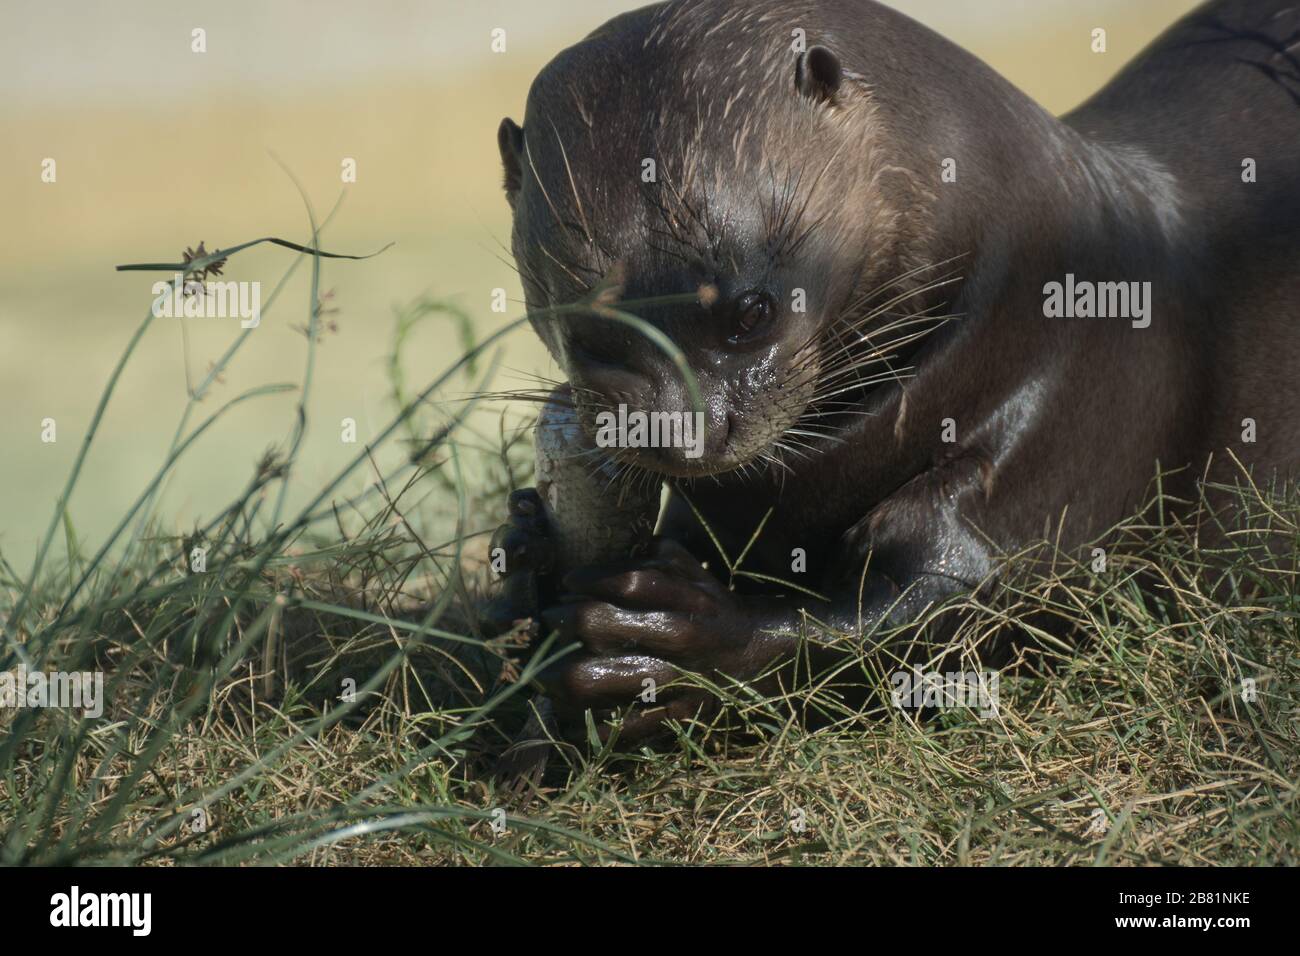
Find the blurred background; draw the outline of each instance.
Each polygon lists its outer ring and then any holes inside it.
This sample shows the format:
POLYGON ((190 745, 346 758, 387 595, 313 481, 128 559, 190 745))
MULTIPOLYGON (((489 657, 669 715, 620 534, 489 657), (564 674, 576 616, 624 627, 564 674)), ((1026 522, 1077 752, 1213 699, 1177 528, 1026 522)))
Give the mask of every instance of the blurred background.
MULTIPOLYGON (((268 235, 309 243, 310 229, 302 199, 272 152, 297 176, 321 217, 346 193, 321 248, 361 254, 395 242, 382 256, 363 262, 323 262, 321 286, 335 326, 319 344, 306 438, 292 494, 301 501, 360 447, 340 443, 338 423, 351 416, 363 444, 394 414, 386 365, 393 348, 394 310, 426 295, 454 302, 470 315, 480 336, 522 313, 521 292, 508 260, 509 217, 501 189, 494 131, 505 114, 521 120, 529 82, 554 54, 615 14, 642 4, 615 0, 424 0, 277 0, 234 0, 218 5, 142 0, 127 4, 6 0, 0 34, 0 483, 0 553, 25 573, 112 367, 149 307, 155 274, 114 272, 118 262, 179 261, 182 250, 203 240, 209 250, 268 235), (513 300, 508 316, 490 311, 491 291, 501 286, 513 300), (357 182, 343 185, 339 173, 345 156, 357 160, 357 182), (491 30, 506 29, 507 52, 490 52, 491 30), (57 443, 39 440, 44 418, 57 420, 57 443), (205 29, 207 52, 191 53, 191 30, 205 29), (46 157, 57 161, 57 182, 40 179, 46 157)), ((1063 113, 1098 88, 1163 28, 1195 5, 1193 0, 889 0, 895 6, 981 57, 1050 110, 1063 113), (1107 28, 1109 52, 1090 52, 1090 30, 1107 28)), ((187 377, 198 380, 240 332, 236 319, 191 320, 184 338, 178 321, 156 320, 121 379, 69 509, 83 542, 96 546, 161 465, 187 399, 187 377)), ((176 470, 161 506, 169 531, 184 531, 239 494, 261 453, 291 433, 296 394, 258 398, 205 435, 176 470)), ((198 413, 198 420, 244 389, 271 382, 300 382, 305 364, 310 269, 302 267, 198 413)), ((453 323, 435 316, 416 329, 402 355, 408 386, 419 389, 461 354, 453 323)), ((262 246, 231 260, 225 278, 262 281, 264 300, 294 255, 286 250, 262 246)), ((555 373, 527 328, 508 339, 499 387, 521 387, 528 372, 555 373)))

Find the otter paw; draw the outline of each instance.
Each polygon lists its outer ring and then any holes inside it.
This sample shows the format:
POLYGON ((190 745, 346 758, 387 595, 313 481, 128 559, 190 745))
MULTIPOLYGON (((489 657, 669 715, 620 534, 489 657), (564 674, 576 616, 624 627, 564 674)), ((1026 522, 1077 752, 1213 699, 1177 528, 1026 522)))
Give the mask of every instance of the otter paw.
POLYGON ((577 640, 591 653, 602 656, 647 655, 688 670, 709 674, 721 673, 742 679, 747 676, 746 655, 755 627, 743 602, 675 541, 656 538, 647 558, 611 566, 583 568, 564 576, 564 600, 542 612, 544 622, 559 634, 561 641, 577 640))
POLYGON ((542 502, 534 488, 514 490, 508 498, 508 519, 493 535, 490 546, 491 565, 499 577, 507 578, 517 573, 548 573, 554 565, 555 549, 548 535, 542 502))
POLYGON ((556 717, 562 736, 577 742, 588 737, 587 714, 589 710, 599 739, 604 743, 615 733, 620 744, 647 742, 664 734, 670 721, 684 722, 694 718, 706 719, 718 711, 718 701, 711 694, 680 680, 681 672, 666 661, 642 655, 611 657, 581 654, 568 656, 546 668, 538 677, 554 704, 556 717))
POLYGON ((542 579, 555 565, 555 549, 548 535, 541 500, 534 489, 520 489, 511 493, 508 500, 508 519, 494 533, 489 546, 489 565, 501 581, 500 593, 480 611, 480 624, 484 632, 491 636, 502 634, 512 629, 517 621, 530 618, 536 620, 540 617, 542 579))

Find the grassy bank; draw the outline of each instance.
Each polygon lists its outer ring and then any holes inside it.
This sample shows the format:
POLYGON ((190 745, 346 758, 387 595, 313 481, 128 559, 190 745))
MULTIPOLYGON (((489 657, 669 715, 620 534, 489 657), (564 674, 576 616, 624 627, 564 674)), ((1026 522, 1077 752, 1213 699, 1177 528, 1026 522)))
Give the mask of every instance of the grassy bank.
MULTIPOLYGON (((110 379, 32 571, 0 564, 1 668, 103 672, 104 715, 22 707, 0 710, 0 863, 484 863, 654 862, 952 864, 1215 864, 1296 863, 1300 750, 1300 493, 1241 484, 1228 547, 1203 546, 1204 513, 1175 522, 1169 501, 1157 497, 1110 540, 1104 571, 1044 548, 1009 559, 1008 585, 986 600, 968 599, 934 613, 959 614, 964 647, 1013 646, 995 718, 956 708, 919 720, 909 711, 847 712, 828 690, 811 688, 797 704, 830 715, 816 730, 790 719, 790 700, 758 700, 740 688, 721 688, 732 704, 715 723, 682 727, 667 749, 619 755, 612 747, 572 747, 529 803, 497 793, 486 772, 523 716, 530 672, 509 640, 484 641, 473 628, 473 608, 485 587, 484 545, 508 488, 527 483, 530 450, 521 422, 455 397, 487 390, 497 372, 492 341, 478 342, 441 375, 416 387, 401 370, 402 331, 423 320, 469 329, 434 300, 396 312, 391 376, 394 416, 300 507, 285 502, 305 428, 333 428, 312 417, 312 356, 323 318, 317 259, 303 256, 292 267, 313 269, 301 378, 217 403, 208 388, 240 354, 242 336, 191 390, 166 460, 107 542, 81 543, 63 505, 91 475, 80 470, 117 377, 110 379), (226 508, 184 534, 169 533, 158 511, 171 468, 228 408, 289 388, 298 399, 284 442, 251 464, 245 487, 226 508), (1281 553, 1264 550, 1269 533, 1292 542, 1281 553)), ((861 664, 887 691, 889 662, 866 656, 861 664)))

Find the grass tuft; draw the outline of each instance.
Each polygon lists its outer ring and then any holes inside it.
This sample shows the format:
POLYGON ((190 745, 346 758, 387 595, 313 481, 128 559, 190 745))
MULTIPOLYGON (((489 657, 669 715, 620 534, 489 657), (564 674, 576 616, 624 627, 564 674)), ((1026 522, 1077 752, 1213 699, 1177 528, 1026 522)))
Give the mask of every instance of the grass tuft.
MULTIPOLYGON (((1161 494, 1108 537, 1106 569, 1099 571, 1045 542, 1007 559, 1003 587, 932 610, 959 619, 958 646, 972 669, 991 655, 1003 663, 997 717, 957 708, 923 716, 886 706, 866 714, 848 709, 825 682, 779 699, 758 699, 745 687, 717 687, 730 704, 715 721, 680 726, 666 749, 620 754, 614 747, 565 748, 561 767, 526 805, 495 792, 485 771, 524 718, 530 675, 566 648, 550 647, 525 665, 516 639, 483 640, 473 618, 486 586, 485 546, 507 489, 525 482, 532 463, 525 422, 486 418, 473 402, 434 402, 452 384, 483 393, 497 367, 488 351, 520 321, 477 343, 464 312, 428 297, 397 312, 390 375, 396 414, 375 440, 295 513, 284 495, 309 415, 310 354, 287 444, 264 454, 231 504, 186 535, 169 534, 156 514, 166 474, 226 409, 191 427, 193 408, 248 338, 242 334, 191 394, 167 458, 115 531, 94 553, 84 553, 65 509, 86 453, 79 455, 31 574, 22 577, 0 557, 0 670, 102 671, 107 709, 97 720, 63 709, 0 708, 0 864, 832 863, 925 865, 1296 864, 1300 767, 1300 488, 1207 488, 1231 501, 1224 545, 1205 545, 1219 510, 1175 508, 1161 494), (415 324, 437 314, 452 322, 465 354, 420 392, 406 386, 400 352, 415 324), (61 527, 67 555, 56 562, 50 545, 61 527), (189 555, 206 548, 206 570, 194 571, 189 555), (791 712, 817 712, 816 727, 794 720, 791 712)), ((880 650, 855 663, 886 695, 895 663, 880 650)), ((93 421, 98 420, 150 319, 146 318, 113 373, 93 421)), ((319 310, 315 260, 308 322, 319 310)), ((229 402, 253 401, 279 387, 268 385, 229 402)))

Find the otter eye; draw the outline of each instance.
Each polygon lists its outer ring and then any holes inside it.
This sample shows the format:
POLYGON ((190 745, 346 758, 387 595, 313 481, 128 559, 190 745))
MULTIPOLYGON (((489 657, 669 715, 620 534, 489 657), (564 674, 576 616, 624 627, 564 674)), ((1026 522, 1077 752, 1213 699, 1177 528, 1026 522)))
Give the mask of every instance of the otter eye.
POLYGON ((738 299, 735 304, 735 325, 736 331, 731 338, 735 339, 750 334, 764 324, 771 317, 771 299, 763 293, 748 293, 738 299))

